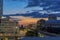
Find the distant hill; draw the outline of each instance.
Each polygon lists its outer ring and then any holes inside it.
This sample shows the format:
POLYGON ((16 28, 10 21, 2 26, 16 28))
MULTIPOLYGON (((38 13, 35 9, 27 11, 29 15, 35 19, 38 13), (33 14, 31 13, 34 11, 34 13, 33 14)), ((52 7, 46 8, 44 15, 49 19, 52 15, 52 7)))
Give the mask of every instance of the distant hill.
MULTIPOLYGON (((37 12, 31 12, 33 13, 29 13, 21 14, 17 14, 5 15, 3 16, 21 16, 30 17, 28 16, 35 18, 44 18, 48 17, 49 14, 44 14, 37 12)), ((56 17, 60 17, 60 13, 55 14, 58 16, 56 17)))

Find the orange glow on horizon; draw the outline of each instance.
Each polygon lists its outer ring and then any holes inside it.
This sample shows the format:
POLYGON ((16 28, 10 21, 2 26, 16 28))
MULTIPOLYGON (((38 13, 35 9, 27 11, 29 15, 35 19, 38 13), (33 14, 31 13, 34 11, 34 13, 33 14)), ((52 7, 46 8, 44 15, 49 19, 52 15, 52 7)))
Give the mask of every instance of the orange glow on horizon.
POLYGON ((17 16, 12 16, 12 18, 16 18, 20 21, 18 21, 18 25, 28 25, 32 23, 36 23, 37 21, 41 19, 48 20, 47 18, 33 18, 29 17, 17 16))
POLYGON ((18 22, 20 23, 18 24, 23 25, 27 25, 32 23, 36 23, 38 19, 26 19, 18 22))

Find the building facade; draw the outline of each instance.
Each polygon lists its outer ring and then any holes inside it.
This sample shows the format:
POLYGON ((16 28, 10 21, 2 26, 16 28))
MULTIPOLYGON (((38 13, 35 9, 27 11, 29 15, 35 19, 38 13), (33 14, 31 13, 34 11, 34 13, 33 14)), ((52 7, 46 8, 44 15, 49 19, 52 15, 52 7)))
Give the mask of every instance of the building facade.
POLYGON ((7 33, 11 34, 10 33, 12 34, 17 33, 18 27, 17 23, 18 24, 17 22, 12 20, 12 19, 9 18, 11 17, 5 17, 7 16, 3 17, 2 17, 1 21, 2 19, 0 27, 0 33, 4 33, 9 34, 7 33))
POLYGON ((46 22, 46 27, 59 27, 60 29, 60 20, 57 20, 57 16, 53 14, 51 14, 48 16, 48 20, 46 22))
POLYGON ((36 27, 39 28, 40 30, 47 31, 52 33, 60 34, 60 20, 57 20, 57 16, 53 14, 51 14, 48 16, 48 20, 46 20, 45 22, 40 20, 40 21, 38 21, 39 26, 36 27), (43 24, 42 23, 43 23, 43 24), (42 25, 41 25, 42 24, 42 25), (39 27, 40 27, 40 28, 39 27))

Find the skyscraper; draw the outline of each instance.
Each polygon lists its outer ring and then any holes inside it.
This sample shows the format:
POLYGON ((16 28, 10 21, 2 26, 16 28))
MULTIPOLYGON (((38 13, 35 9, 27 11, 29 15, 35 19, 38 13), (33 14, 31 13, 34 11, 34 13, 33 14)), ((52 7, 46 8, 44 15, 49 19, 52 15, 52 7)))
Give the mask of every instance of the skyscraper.
POLYGON ((57 16, 55 14, 51 14, 48 16, 48 20, 57 20, 57 16))
POLYGON ((0 24, 1 22, 1 18, 3 10, 3 0, 0 0, 0 24))

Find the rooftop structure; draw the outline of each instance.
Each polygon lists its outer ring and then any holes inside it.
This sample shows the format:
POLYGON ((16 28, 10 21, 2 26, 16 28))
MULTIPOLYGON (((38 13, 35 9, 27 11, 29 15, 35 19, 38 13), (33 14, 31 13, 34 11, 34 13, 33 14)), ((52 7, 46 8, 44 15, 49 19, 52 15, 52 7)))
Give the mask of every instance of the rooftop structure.
POLYGON ((57 20, 57 16, 55 14, 52 14, 48 15, 48 20, 57 20))

